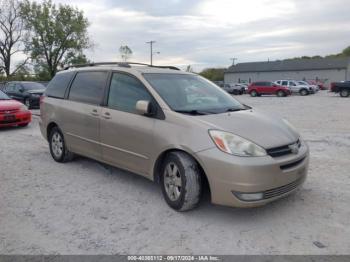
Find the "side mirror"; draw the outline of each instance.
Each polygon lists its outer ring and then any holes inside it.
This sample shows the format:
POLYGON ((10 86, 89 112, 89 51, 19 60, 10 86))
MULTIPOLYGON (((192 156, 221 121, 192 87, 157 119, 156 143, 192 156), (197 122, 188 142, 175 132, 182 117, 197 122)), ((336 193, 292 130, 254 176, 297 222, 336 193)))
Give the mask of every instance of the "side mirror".
POLYGON ((24 88, 22 87, 20 87, 19 90, 19 92, 23 93, 24 92, 24 88))
POLYGON ((148 116, 154 115, 155 113, 152 105, 151 102, 144 100, 138 100, 136 104, 136 110, 138 114, 148 116))

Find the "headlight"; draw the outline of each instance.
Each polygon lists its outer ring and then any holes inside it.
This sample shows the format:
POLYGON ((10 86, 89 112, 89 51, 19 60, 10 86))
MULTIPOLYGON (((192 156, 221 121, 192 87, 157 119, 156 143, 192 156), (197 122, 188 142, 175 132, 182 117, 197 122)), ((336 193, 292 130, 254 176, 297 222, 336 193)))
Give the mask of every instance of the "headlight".
POLYGON ((247 157, 250 156, 258 157, 259 156, 267 156, 266 150, 252 142, 241 137, 228 132, 221 131, 217 130, 210 130, 209 133, 211 137, 218 149, 224 152, 234 155, 247 157))
POLYGON ((20 111, 27 111, 28 109, 26 105, 22 104, 20 108, 20 111))

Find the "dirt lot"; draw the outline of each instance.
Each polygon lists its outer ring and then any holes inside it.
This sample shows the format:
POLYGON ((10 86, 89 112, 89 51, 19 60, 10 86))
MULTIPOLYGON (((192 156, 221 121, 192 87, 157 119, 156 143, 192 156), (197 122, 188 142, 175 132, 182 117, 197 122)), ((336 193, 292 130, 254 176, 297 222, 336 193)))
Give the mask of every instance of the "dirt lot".
POLYGON ((178 213, 170 209, 163 200, 158 186, 141 177, 82 158, 66 164, 60 164, 53 161, 50 155, 46 141, 41 137, 36 118, 29 127, 20 129, 8 129, 0 131, 0 254, 113 254, 117 253, 148 254, 330 254, 350 254, 350 99, 344 99, 321 90, 317 95, 304 97, 296 96, 286 98, 237 96, 240 101, 259 109, 285 117, 297 127, 311 148, 311 164, 308 178, 301 190, 289 197, 260 208, 250 209, 237 209, 211 205, 208 199, 204 200, 199 208, 190 212, 178 213))

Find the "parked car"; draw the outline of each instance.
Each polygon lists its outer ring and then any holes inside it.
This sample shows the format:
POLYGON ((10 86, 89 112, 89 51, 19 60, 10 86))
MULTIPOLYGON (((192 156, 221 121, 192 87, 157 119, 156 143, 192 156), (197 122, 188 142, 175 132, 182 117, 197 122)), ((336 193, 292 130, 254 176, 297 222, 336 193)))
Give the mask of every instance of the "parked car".
POLYGON ((343 81, 341 82, 335 82, 331 83, 331 87, 330 91, 332 92, 339 93, 341 97, 348 97, 350 94, 350 81, 343 81))
POLYGON ((224 85, 223 89, 227 92, 231 94, 240 95, 244 94, 245 93, 245 89, 244 86, 241 85, 237 83, 233 83, 231 84, 224 84, 224 85))
POLYGON ((310 86, 314 93, 315 93, 319 91, 319 89, 318 85, 310 84, 306 81, 295 81, 300 85, 309 86, 310 89, 310 86))
POLYGON ((283 86, 275 84, 275 83, 268 81, 261 81, 257 82, 254 82, 249 85, 248 89, 248 93, 253 97, 264 95, 276 95, 280 97, 291 95, 291 93, 289 89, 283 86))
POLYGON ((327 88, 323 82, 314 80, 307 80, 306 82, 312 85, 317 85, 319 88, 319 90, 327 90, 327 88))
POLYGON ((1 90, 0 92, 0 127, 18 126, 23 127, 28 125, 31 121, 31 113, 27 108, 26 106, 19 102, 15 100, 13 100, 3 92, 1 90))
POLYGON ((17 81, 7 82, 3 91, 10 97, 25 104, 28 108, 29 109, 37 107, 39 107, 40 103, 40 98, 45 90, 45 86, 41 84, 36 82, 17 81))
POLYGON ((308 85, 300 85, 297 81, 291 80, 278 80, 274 82, 277 84, 283 86, 290 89, 292 93, 298 93, 303 96, 311 94, 312 94, 316 91, 313 88, 308 85))
POLYGON ((51 155, 56 162, 71 161, 76 153, 136 173, 159 183, 165 199, 169 206, 180 212, 194 208, 200 201, 204 181, 208 181, 212 203, 240 207, 250 207, 262 205, 287 195, 299 188, 306 178, 309 160, 309 148, 296 130, 285 120, 266 115, 252 108, 242 104, 213 83, 198 75, 176 70, 172 66, 168 69, 152 66, 140 66, 134 67, 132 63, 100 64, 68 69, 58 73, 49 84, 42 100, 40 127, 43 137, 48 141, 51 155))

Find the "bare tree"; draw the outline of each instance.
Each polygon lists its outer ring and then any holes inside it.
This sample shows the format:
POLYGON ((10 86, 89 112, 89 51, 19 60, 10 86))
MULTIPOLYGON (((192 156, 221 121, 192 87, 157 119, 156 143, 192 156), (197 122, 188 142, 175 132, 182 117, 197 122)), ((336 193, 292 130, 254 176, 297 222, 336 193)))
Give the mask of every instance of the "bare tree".
POLYGON ((130 58, 133 52, 132 51, 127 45, 123 46, 124 45, 120 46, 119 50, 122 60, 125 62, 130 58))
POLYGON ((17 66, 11 73, 11 59, 14 54, 23 51, 23 44, 25 37, 25 30, 23 20, 20 13, 20 3, 16 0, 0 0, 0 63, 0 67, 2 67, 7 77, 13 74, 23 66, 27 63, 28 58, 17 66))

